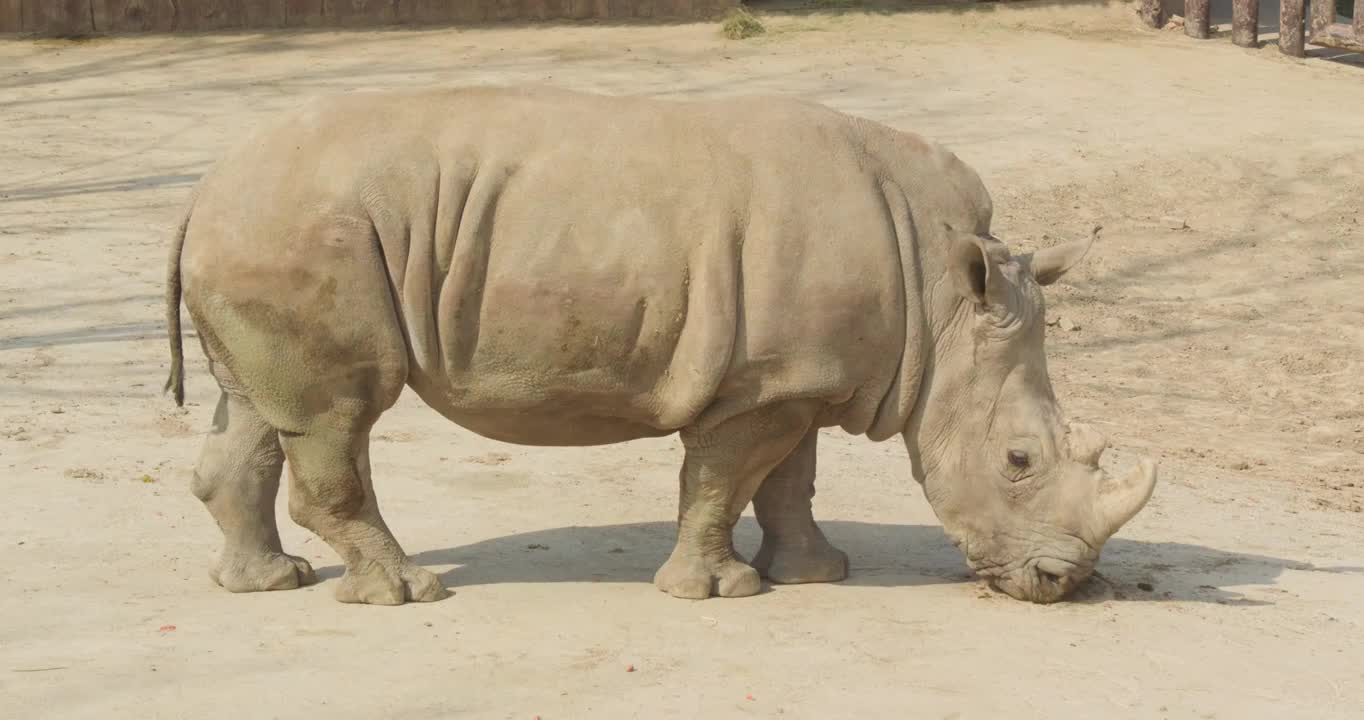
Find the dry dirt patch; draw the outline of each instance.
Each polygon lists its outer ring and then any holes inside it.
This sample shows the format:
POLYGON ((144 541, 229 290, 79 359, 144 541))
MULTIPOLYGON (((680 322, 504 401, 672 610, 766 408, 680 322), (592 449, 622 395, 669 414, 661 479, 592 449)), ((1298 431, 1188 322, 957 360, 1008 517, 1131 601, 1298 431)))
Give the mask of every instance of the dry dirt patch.
MULTIPOLYGON (((8 494, 0 518, 0 684, 6 703, 36 717, 371 717, 898 716, 931 717, 1352 717, 1363 694, 1364 540, 1364 385, 1359 378, 1364 335, 1364 98, 1359 71, 1141 30, 1127 8, 1049 6, 895 15, 850 12, 762 18, 768 33, 740 43, 722 39, 713 25, 234 35, 0 44, 0 465, 8 494), (449 427, 409 396, 382 422, 373 454, 380 496, 399 539, 458 593, 442 604, 394 609, 339 606, 328 597, 340 569, 327 547, 283 519, 286 546, 321 568, 322 585, 301 591, 235 597, 213 587, 203 572, 219 535, 187 486, 215 395, 192 341, 189 413, 177 416, 158 392, 166 367, 159 292, 169 227, 193 180, 247 125, 312 93, 383 87, 533 81, 603 91, 683 96, 765 92, 803 96, 945 141, 981 171, 996 197, 998 235, 1026 250, 1106 227, 1090 261, 1050 295, 1052 377, 1068 410, 1113 436, 1115 464, 1138 452, 1161 455, 1165 476, 1150 507, 1109 544, 1097 579, 1074 602, 1039 608, 992 595, 973 581, 910 480, 902 448, 830 435, 822 445, 818 513, 853 560, 853 578, 839 586, 779 587, 749 600, 684 603, 655 592, 648 581, 669 550, 679 452, 672 439, 582 450, 507 448, 449 427)), ((738 538, 751 553, 757 528, 746 518, 738 538)))

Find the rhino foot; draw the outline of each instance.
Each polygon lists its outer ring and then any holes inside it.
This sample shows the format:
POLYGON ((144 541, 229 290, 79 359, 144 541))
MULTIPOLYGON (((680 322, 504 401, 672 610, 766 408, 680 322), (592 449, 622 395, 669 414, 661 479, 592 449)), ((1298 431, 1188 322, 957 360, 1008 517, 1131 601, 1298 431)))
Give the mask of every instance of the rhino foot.
POLYGON ((705 599, 713 595, 725 597, 744 597, 757 594, 761 589, 761 578, 754 568, 732 557, 716 562, 708 562, 703 557, 674 555, 655 574, 655 586, 675 597, 689 599, 705 599))
POLYGON ((317 578, 309 562, 303 558, 281 553, 270 553, 250 556, 225 555, 209 573, 213 581, 230 592, 252 592, 293 589, 317 582, 317 578))
POLYGON ((753 564, 763 576, 775 583, 786 584, 836 582, 846 579, 848 572, 848 559, 846 554, 819 537, 813 544, 803 543, 782 543, 765 536, 753 564))
POLYGON ((354 568, 348 568, 334 594, 339 602, 380 605, 400 605, 407 601, 432 602, 448 598, 451 594, 434 574, 418 566, 409 564, 395 572, 378 562, 366 560, 354 568))

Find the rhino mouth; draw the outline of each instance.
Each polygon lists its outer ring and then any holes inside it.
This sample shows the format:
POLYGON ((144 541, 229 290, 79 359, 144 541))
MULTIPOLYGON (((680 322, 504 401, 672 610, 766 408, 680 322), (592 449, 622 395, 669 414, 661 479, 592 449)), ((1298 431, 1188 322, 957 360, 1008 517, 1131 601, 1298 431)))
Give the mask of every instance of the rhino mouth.
POLYGON ((1016 599, 1038 603, 1052 603, 1064 599, 1085 582, 1092 575, 1100 553, 1082 538, 1057 532, 1051 541, 1052 550, 1036 547, 1022 559, 1003 563, 967 553, 967 564, 993 589, 1016 599))
POLYGON ((1019 600, 1043 604, 1053 603, 1062 600, 1083 584, 1093 573, 1094 563, 1086 561, 1077 562, 1051 557, 1037 557, 1029 560, 1019 567, 1007 570, 999 569, 976 570, 977 574, 984 578, 992 589, 1019 600))

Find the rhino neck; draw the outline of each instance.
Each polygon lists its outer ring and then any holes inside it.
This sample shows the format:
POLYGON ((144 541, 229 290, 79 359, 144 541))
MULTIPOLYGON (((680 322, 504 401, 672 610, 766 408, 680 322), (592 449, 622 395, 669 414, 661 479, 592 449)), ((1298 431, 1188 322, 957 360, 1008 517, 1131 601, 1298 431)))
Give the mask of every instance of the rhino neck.
POLYGON ((914 476, 920 485, 944 458, 924 456, 925 448, 933 455, 934 449, 946 446, 946 435, 963 420, 955 412, 962 407, 961 394, 963 389, 960 369, 974 365, 971 361, 974 345, 971 329, 972 311, 957 292, 948 273, 946 251, 948 240, 940 231, 923 239, 920 244, 920 255, 927 281, 920 304, 923 319, 922 368, 918 395, 902 429, 914 476))
POLYGON ((915 405, 906 420, 902 434, 911 463, 914 479, 922 485, 928 475, 943 458, 924 457, 923 448, 943 447, 945 433, 956 419, 949 410, 958 404, 954 391, 945 380, 941 371, 950 366, 952 351, 960 341, 970 342, 969 332, 964 332, 962 307, 945 271, 933 277, 924 301, 926 319, 924 365, 918 396, 915 405), (925 422, 932 410, 933 420, 925 422), (942 411, 949 411, 945 417, 942 411))
POLYGON ((925 298, 925 278, 937 276, 926 266, 920 224, 916 221, 915 212, 900 186, 889 180, 881 184, 888 218, 893 224, 896 241, 893 249, 902 271, 902 309, 905 329, 898 360, 898 367, 865 434, 871 439, 878 442, 904 432, 919 402, 925 372, 931 365, 931 330, 925 298))

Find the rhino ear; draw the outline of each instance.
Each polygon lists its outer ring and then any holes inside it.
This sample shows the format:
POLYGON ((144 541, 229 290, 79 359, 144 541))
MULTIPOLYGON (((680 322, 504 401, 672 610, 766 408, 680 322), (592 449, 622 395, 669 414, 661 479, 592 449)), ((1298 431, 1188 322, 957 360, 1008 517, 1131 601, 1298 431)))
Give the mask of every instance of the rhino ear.
POLYGON ((1057 281, 1069 270, 1079 263, 1090 249, 1098 233, 1097 227, 1087 239, 1078 240, 1039 250, 1032 255, 1029 263, 1034 277, 1040 285, 1047 286, 1057 281))
POLYGON ((1000 271, 999 264, 1008 261, 1009 255, 1007 247, 996 239, 954 230, 949 226, 945 226, 950 245, 948 262, 950 275, 955 288, 962 297, 982 308, 1002 302, 1008 295, 1002 284, 1007 282, 1000 271))

